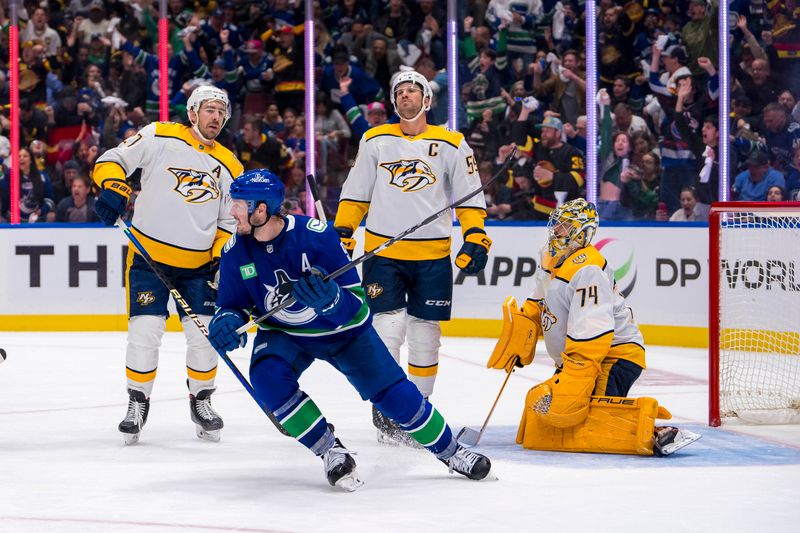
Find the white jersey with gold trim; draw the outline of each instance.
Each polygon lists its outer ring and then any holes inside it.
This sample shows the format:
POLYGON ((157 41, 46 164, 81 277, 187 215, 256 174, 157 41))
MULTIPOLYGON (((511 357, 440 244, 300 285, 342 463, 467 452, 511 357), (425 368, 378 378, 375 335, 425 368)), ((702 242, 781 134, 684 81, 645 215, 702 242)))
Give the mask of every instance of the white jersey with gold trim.
POLYGON ((624 298, 616 288, 613 271, 599 252, 592 246, 587 246, 568 257, 560 267, 555 270, 552 279, 539 281, 544 285, 537 288, 529 299, 539 303, 542 330, 548 353, 558 365, 562 364, 562 353, 590 359, 600 363, 608 356, 630 360, 644 368, 644 339, 624 298), (544 294, 542 299, 535 298, 544 294))
MULTIPOLYGON (((454 200, 466 195, 481 186, 474 154, 461 134, 439 126, 429 125, 424 133, 413 137, 403 134, 399 124, 386 124, 368 130, 361 139, 357 158, 342 189, 341 202, 345 209, 344 217, 337 217, 336 226, 355 227, 368 206, 369 215, 366 224, 368 250, 380 238, 390 238, 445 207, 454 200), (365 209, 351 216, 347 214, 354 204, 364 205, 365 209)), ((430 248, 433 240, 439 242, 435 247, 440 257, 449 254, 452 219, 446 215, 419 229, 407 239, 410 243, 423 241, 423 248, 430 248)), ((470 225, 481 226, 485 213, 485 201, 482 195, 477 195, 458 207, 462 211, 474 211, 470 225)), ((459 215, 463 226, 465 220, 459 215)))
POLYGON ((136 199, 132 225, 137 235, 143 236, 143 243, 156 261, 177 266, 195 268, 212 260, 212 249, 222 248, 218 241, 233 233, 236 225, 230 211, 229 184, 242 173, 242 165, 229 150, 217 143, 210 147, 203 145, 192 136, 187 126, 173 123, 154 123, 147 126, 115 148, 108 150, 98 159, 93 178, 102 188, 106 181, 124 180, 138 168, 142 169, 141 190, 136 199))

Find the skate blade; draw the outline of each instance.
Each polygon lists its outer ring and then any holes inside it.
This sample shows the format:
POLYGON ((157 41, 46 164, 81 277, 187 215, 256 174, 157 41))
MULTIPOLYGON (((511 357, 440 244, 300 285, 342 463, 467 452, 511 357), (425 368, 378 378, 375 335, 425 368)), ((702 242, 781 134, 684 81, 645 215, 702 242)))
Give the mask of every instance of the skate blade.
POLYGON ((702 438, 702 434, 695 433, 685 430, 680 430, 673 442, 663 447, 661 451, 662 456, 668 456, 702 438))
POLYGON ((335 486, 340 488, 348 492, 353 492, 365 484, 360 478, 355 470, 350 473, 342 477, 336 481, 335 486))
POLYGON ((139 434, 137 433, 133 434, 123 433, 123 436, 125 445, 132 445, 138 443, 139 439, 139 434))
POLYGON ((467 447, 473 447, 477 445, 480 439, 481 435, 478 431, 468 427, 463 427, 458 433, 456 437, 457 442, 467 447))
POLYGON ((199 426, 196 426, 196 434, 199 439, 211 442, 219 442, 221 437, 220 434, 220 430, 211 430, 207 431, 203 429, 199 426))

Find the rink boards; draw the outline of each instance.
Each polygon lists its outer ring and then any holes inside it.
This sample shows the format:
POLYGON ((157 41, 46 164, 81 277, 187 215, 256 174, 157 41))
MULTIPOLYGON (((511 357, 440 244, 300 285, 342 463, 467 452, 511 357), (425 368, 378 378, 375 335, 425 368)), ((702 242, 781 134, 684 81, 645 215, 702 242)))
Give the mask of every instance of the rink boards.
MULTIPOLYGON (((84 225, 42 224, 37 226, 0 227, 0 270, 6 274, 0 281, 0 331, 109 331, 125 329, 124 260, 127 247, 126 236, 118 229, 84 225)), ((687 346, 707 345, 708 275, 707 227, 701 224, 675 225, 604 224, 593 241, 615 271, 618 288, 624 292, 648 343, 687 346)), ((539 223, 490 224, 486 231, 494 242, 486 269, 480 275, 466 276, 454 269, 453 320, 443 326, 444 334, 452 336, 496 336, 500 330, 500 306, 507 295, 514 295, 520 302, 528 296, 540 249, 546 240, 546 228, 539 223)), ((453 229, 453 255, 461 244, 460 228, 456 225, 453 229)), ((169 328, 177 328, 177 321, 171 319, 169 328)), ((362 242, 362 227, 355 236, 362 242)))

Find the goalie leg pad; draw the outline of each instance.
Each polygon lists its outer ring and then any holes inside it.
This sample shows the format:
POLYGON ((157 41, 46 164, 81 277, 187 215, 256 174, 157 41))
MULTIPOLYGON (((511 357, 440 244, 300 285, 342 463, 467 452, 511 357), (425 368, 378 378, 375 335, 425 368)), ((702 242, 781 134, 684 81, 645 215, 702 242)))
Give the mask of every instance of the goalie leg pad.
POLYGON ((407 324, 407 313, 405 308, 392 311, 375 313, 373 319, 373 326, 388 349, 395 361, 399 363, 400 355, 400 348, 405 341, 407 324))
POLYGON ((157 368, 161 341, 166 328, 166 320, 164 316, 150 315, 137 315, 129 319, 127 340, 126 361, 127 388, 143 392, 147 398, 151 395, 157 368))
POLYGON ((415 384, 425 398, 429 397, 432 393, 438 372, 439 350, 441 343, 441 329, 439 321, 425 320, 409 315, 407 329, 407 339, 409 351, 408 362, 408 375, 411 382, 415 384))
POLYGON ((531 363, 533 359, 537 340, 540 333, 539 315, 529 316, 518 309, 514 296, 508 296, 503 304, 503 326, 501 334, 487 364, 487 368, 492 368, 510 370, 514 362, 518 358, 518 366, 525 366, 531 363))
MULTIPOLYGON (((216 351, 211 345, 206 337, 188 316, 184 316, 181 321, 187 342, 186 361, 189 391, 193 395, 197 396, 200 391, 214 387, 214 381, 217 370, 218 356, 216 351)), ((207 315, 198 315, 198 319, 208 327, 212 317, 207 315)))
POLYGON ((547 424, 564 428, 574 426, 584 421, 588 415, 591 395, 594 390, 599 369, 598 364, 588 360, 580 360, 568 357, 564 353, 562 369, 547 381, 531 389, 529 395, 536 414, 547 424))
POLYGON ((571 427, 559 428, 546 423, 541 417, 537 416, 533 408, 539 396, 531 393, 542 384, 529 391, 517 437, 517 443, 528 449, 557 451, 624 454, 653 456, 655 419, 669 419, 672 415, 663 407, 659 406, 655 399, 646 397, 634 398, 595 396, 591 398, 589 410, 586 420, 582 423, 571 427))

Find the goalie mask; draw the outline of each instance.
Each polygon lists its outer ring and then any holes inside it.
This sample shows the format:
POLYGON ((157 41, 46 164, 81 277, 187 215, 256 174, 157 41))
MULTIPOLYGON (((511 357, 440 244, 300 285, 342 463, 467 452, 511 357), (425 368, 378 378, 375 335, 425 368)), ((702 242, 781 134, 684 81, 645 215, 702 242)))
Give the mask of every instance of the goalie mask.
POLYGON ((405 120, 414 121, 421 115, 430 110, 433 96, 433 92, 427 79, 421 74, 413 70, 401 72, 395 76, 392 82, 390 94, 390 100, 395 112, 400 116, 397 108, 396 93, 399 87, 405 83, 411 83, 419 86, 422 92, 422 106, 419 112, 411 119, 400 119, 405 120))
POLYGON ((194 130, 205 140, 210 141, 214 139, 206 139, 199 130, 198 125, 198 117, 193 122, 188 112, 192 111, 197 115, 203 102, 208 101, 221 101, 225 106, 225 117, 219 131, 221 131, 231 116, 231 107, 227 92, 212 85, 203 85, 196 88, 189 97, 187 103, 187 114, 194 130))
POLYGON ((590 244, 598 227, 599 221, 595 205, 582 198, 578 198, 570 201, 557 208, 551 213, 548 223, 548 250, 551 256, 557 259, 566 258, 574 252, 590 244))

